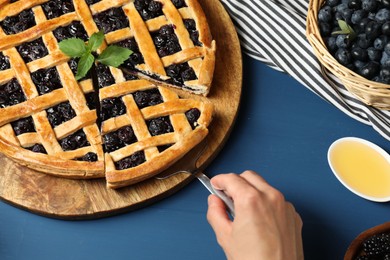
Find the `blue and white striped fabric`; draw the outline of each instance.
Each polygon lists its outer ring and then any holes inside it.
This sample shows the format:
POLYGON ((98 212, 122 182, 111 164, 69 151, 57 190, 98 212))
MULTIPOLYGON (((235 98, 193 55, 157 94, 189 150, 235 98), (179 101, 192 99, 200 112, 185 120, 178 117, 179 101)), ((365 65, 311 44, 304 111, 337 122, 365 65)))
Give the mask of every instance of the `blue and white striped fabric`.
POLYGON ((366 105, 356 98, 346 90, 337 78, 323 71, 306 38, 306 19, 309 0, 221 0, 233 20, 240 38, 243 51, 252 57, 263 62, 273 68, 289 74, 320 97, 326 100, 348 115, 361 122, 370 125, 385 138, 390 140, 390 111, 380 110, 366 105))

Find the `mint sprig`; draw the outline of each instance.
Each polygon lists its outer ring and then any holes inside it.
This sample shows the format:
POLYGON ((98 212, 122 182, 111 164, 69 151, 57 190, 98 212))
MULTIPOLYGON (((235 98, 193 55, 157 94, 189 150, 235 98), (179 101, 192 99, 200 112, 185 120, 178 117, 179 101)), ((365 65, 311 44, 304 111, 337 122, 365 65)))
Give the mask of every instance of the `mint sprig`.
POLYGON ((104 49, 104 51, 95 59, 95 56, 92 54, 103 44, 104 38, 104 31, 99 31, 99 32, 92 34, 87 44, 81 39, 77 38, 71 38, 64 40, 59 43, 59 47, 62 52, 68 56, 74 58, 80 58, 77 67, 76 80, 82 79, 88 72, 92 67, 95 61, 95 60, 107 66, 118 67, 126 60, 128 59, 133 52, 129 49, 114 45, 111 45, 104 49))
POLYGON ((339 31, 332 32, 333 35, 342 34, 347 35, 347 39, 350 41, 354 40, 356 36, 356 34, 352 27, 342 20, 338 20, 338 23, 341 30, 339 31))

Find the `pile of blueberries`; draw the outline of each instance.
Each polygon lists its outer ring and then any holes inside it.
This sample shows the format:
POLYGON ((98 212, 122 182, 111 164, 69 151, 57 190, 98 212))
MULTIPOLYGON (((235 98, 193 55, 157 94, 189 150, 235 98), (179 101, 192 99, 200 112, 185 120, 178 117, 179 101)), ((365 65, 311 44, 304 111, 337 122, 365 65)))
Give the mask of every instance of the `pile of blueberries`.
POLYGON ((390 0, 326 0, 318 14, 318 23, 322 37, 329 51, 338 62, 344 66, 350 69, 367 79, 386 84, 390 84, 390 0), (351 29, 349 33, 336 33, 343 30, 339 27, 339 20, 345 22, 351 29))

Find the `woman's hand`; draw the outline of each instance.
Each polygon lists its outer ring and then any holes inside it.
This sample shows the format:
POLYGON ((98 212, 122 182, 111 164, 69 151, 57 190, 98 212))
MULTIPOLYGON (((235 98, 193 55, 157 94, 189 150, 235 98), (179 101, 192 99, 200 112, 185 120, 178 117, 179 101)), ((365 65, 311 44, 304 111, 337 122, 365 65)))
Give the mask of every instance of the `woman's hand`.
POLYGON ((303 252, 301 231, 302 229, 302 220, 292 204, 286 201, 282 193, 272 187, 261 177, 256 173, 252 171, 246 171, 239 175, 235 174, 222 174, 214 177, 211 181, 214 188, 221 190, 228 194, 234 201, 235 214, 235 219, 232 221, 227 214, 224 203, 216 195, 210 195, 208 201, 208 206, 207 218, 215 233, 219 244, 223 249, 228 259, 233 260, 244 260, 248 259, 265 260, 299 260, 303 259, 303 252))

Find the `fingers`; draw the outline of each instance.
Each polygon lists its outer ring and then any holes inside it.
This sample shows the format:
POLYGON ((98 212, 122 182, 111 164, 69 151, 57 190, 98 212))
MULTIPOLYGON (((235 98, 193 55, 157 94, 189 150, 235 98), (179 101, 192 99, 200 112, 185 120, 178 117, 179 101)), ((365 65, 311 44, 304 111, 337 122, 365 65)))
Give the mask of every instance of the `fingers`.
POLYGON ((208 198, 208 204, 207 219, 209 223, 213 229, 217 237, 217 239, 221 246, 223 243, 224 245, 223 238, 229 237, 229 233, 231 232, 231 225, 232 223, 227 214, 225 205, 221 199, 214 195, 210 195, 208 198))
POLYGON ((238 175, 236 174, 221 174, 216 176, 212 178, 211 182, 213 186, 217 189, 224 190, 228 194, 234 199, 241 194, 244 194, 248 192, 248 189, 254 188, 255 190, 265 194, 269 196, 278 195, 278 191, 267 183, 264 178, 263 178, 254 171, 244 171, 243 173, 238 175))

